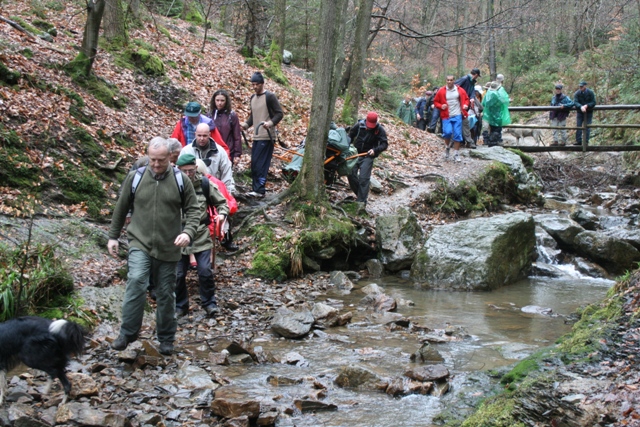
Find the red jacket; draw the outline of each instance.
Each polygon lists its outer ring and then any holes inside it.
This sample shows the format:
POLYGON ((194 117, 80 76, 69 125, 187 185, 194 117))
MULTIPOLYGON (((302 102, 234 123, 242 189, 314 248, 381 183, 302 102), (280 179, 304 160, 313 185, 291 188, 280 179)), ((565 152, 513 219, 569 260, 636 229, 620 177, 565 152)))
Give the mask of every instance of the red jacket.
MULTIPOLYGON (((434 98, 434 106, 440 111, 440 115, 441 119, 449 119, 449 109, 442 110, 442 105, 447 104, 446 95, 446 85, 439 89, 434 98)), ((470 101, 466 91, 459 86, 456 85, 459 94, 460 106, 463 118, 466 118, 468 114, 468 110, 470 103, 470 101)))
MULTIPOLYGON (((186 141, 185 133, 183 128, 186 124, 187 119, 184 117, 177 122, 171 135, 171 138, 175 138, 179 140, 183 147, 191 143, 193 141, 186 141)), ((222 138, 218 130, 212 120, 205 116, 208 121, 207 124, 213 128, 210 133, 211 138, 226 151, 227 155, 230 156, 230 152, 229 148, 222 138)))

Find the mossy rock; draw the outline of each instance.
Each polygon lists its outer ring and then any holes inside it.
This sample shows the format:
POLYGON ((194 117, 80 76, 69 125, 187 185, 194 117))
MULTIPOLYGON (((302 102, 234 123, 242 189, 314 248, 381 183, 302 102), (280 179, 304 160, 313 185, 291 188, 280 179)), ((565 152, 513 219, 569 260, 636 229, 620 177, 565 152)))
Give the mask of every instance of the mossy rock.
POLYGON ((147 50, 142 48, 135 50, 128 50, 126 55, 135 66, 147 75, 152 76, 161 76, 165 74, 165 70, 164 63, 156 56, 152 54, 147 50))
POLYGON ((5 62, 0 61, 0 81, 10 86, 14 85, 18 83, 21 76, 20 72, 9 69, 4 63, 5 62))
POLYGON ((71 123, 67 123, 69 131, 65 139, 69 144, 73 144, 84 157, 91 159, 95 159, 105 152, 102 146, 95 142, 94 138, 88 131, 81 127, 75 126, 71 123))
POLYGON ((33 21, 33 25, 37 28, 51 35, 51 36, 56 37, 57 35, 57 30, 54 25, 46 21, 40 20, 41 19, 37 19, 33 21))
POLYGON ((186 21, 189 22, 199 25, 204 23, 205 21, 204 17, 203 16, 198 10, 194 8, 190 8, 185 18, 186 21))

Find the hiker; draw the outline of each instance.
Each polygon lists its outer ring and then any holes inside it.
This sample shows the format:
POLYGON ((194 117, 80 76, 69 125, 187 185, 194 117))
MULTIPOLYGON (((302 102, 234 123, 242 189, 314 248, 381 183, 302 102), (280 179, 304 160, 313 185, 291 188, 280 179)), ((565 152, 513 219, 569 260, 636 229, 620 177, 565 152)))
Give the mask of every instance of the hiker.
POLYGON ((366 207, 370 184, 370 180, 374 159, 388 148, 388 144, 386 132, 383 126, 378 123, 378 116, 376 112, 369 112, 365 120, 360 120, 350 129, 349 136, 360 154, 366 153, 366 156, 359 157, 358 160, 348 176, 350 187, 357 197, 357 202, 362 202, 366 207))
POLYGON ((197 126, 195 137, 193 143, 182 148, 180 155, 191 154, 198 159, 202 159, 207 165, 210 174, 224 182, 227 188, 231 193, 235 193, 235 183, 232 171, 232 165, 225 151, 210 137, 207 123, 202 123, 197 126))
POLYGON ((482 100, 483 112, 483 119, 489 123, 489 132, 485 132, 483 136, 485 140, 485 145, 493 146, 502 144, 502 127, 511 123, 510 115, 508 110, 509 102, 508 94, 504 90, 500 91, 501 85, 497 82, 490 82, 489 89, 482 100))
POLYGON ((416 127, 424 131, 427 127, 431 117, 432 107, 432 99, 433 91, 427 90, 417 103, 415 110, 417 121, 416 127))
POLYGON ((181 154, 176 164, 181 171, 187 176, 193 185, 198 204, 198 215, 199 223, 192 244, 181 249, 181 259, 177 264, 176 274, 175 301, 175 311, 176 317, 185 316, 189 311, 189 297, 186 282, 186 277, 190 261, 189 256, 193 254, 196 260, 200 298, 200 304, 208 316, 212 316, 218 312, 215 296, 215 286, 211 260, 211 253, 213 245, 208 226, 211 221, 208 210, 209 206, 217 208, 216 221, 224 222, 229 212, 227 202, 216 186, 205 177, 206 189, 203 183, 203 176, 197 171, 195 155, 189 153, 181 154))
MULTIPOLYGON (((220 245, 232 253, 240 248, 233 242, 233 238, 231 230, 232 225, 231 222, 231 217, 238 211, 238 205, 236 200, 232 194, 228 190, 223 182, 214 176, 210 174, 205 164, 201 159, 197 159, 196 162, 197 169, 199 173, 205 176, 213 183, 217 186, 220 192, 225 198, 229 207, 229 214, 226 221, 228 226, 226 230, 220 230, 224 232, 223 238, 220 245)), ((210 225, 209 230, 213 232, 213 227, 210 225)))
POLYGON ((209 127, 210 135, 212 139, 221 146, 228 156, 230 152, 229 148, 223 140, 213 121, 208 117, 202 114, 201 115, 202 106, 197 102, 190 102, 185 105, 184 116, 176 124, 172 133, 171 137, 179 140, 183 147, 189 145, 194 141, 196 128, 199 124, 206 123, 209 127))
POLYGON ((227 90, 221 89, 215 92, 212 97, 210 103, 210 110, 211 117, 223 140, 230 149, 229 157, 232 164, 235 164, 236 160, 242 156, 242 149, 241 130, 239 120, 237 115, 232 109, 232 105, 230 97, 227 90))
POLYGON ((477 84, 474 88, 474 92, 475 96, 474 102, 472 102, 468 111, 468 117, 471 136, 475 145, 477 145, 478 140, 482 130, 482 114, 483 108, 481 103, 483 96, 482 86, 477 84))
MULTIPOLYGON (((592 123, 593 109, 596 104, 596 98, 595 94, 591 89, 587 88, 587 82, 583 80, 579 83, 579 88, 574 95, 574 105, 577 110, 577 114, 576 125, 578 128, 582 127, 585 120, 588 125, 592 123)), ((576 141, 574 145, 582 145, 582 129, 578 129, 576 132, 576 141)), ((588 145, 590 134, 590 128, 587 126, 585 138, 585 144, 588 145)))
POLYGON ((168 355, 173 352, 176 328, 175 306, 176 265, 181 257, 181 248, 189 245, 194 239, 200 220, 197 197, 192 184, 188 177, 170 165, 169 158, 168 141, 160 136, 151 140, 148 146, 149 165, 141 173, 137 171, 129 174, 123 182, 122 191, 114 209, 109 235, 108 250, 113 257, 117 257, 119 246, 118 240, 128 212, 132 211, 131 220, 127 228, 127 237, 129 241, 128 276, 122 308, 122 321, 118 337, 110 344, 113 349, 121 351, 137 339, 142 324, 150 273, 153 272, 157 296, 156 325, 160 353, 168 355), (186 219, 182 224, 182 212, 186 219))
POLYGON ((170 162, 173 165, 175 165, 178 158, 180 154, 182 147, 182 145, 178 139, 174 138, 168 138, 168 142, 169 142, 168 146, 169 150, 170 162))
POLYGON ((264 198, 266 191, 266 181, 273 154, 275 141, 277 137, 277 124, 283 119, 283 112, 276 95, 264 89, 264 76, 259 72, 255 72, 250 80, 255 93, 250 99, 250 117, 240 125, 246 130, 253 125, 256 130, 253 141, 251 157, 252 191, 246 194, 251 197, 264 198))
POLYGON ((400 105, 397 110, 397 115, 402 121, 411 126, 416 122, 416 117, 414 107, 410 95, 406 95, 403 101, 401 101, 400 105))
MULTIPOLYGON (((550 111, 550 116, 551 126, 565 128, 567 119, 574 104, 571 98, 566 95, 562 92, 563 88, 563 84, 555 84, 555 93, 551 100, 551 106, 557 106, 561 109, 550 111)), ((550 146, 565 146, 567 142, 567 129, 553 129, 553 142, 550 146)))
MULTIPOLYGON (((476 102, 475 97, 475 87, 477 80, 481 75, 479 68, 473 68, 470 73, 456 80, 454 83, 465 91, 470 101, 470 106, 476 102)), ((471 134, 471 126, 467 117, 465 116, 462 121, 462 133, 464 142, 468 148, 475 149, 476 145, 471 134)))
POLYGON ((437 124, 440 119, 440 110, 434 106, 433 101, 437 92, 441 88, 435 87, 431 96, 427 100, 427 104, 431 110, 431 116, 426 116, 426 120, 428 120, 428 124, 427 131, 429 133, 436 133, 437 124))
POLYGON ((440 116, 442 120, 442 129, 445 146, 445 161, 449 161, 450 148, 453 144, 454 153, 453 160, 460 163, 459 150, 463 141, 462 128, 462 122, 463 118, 467 117, 470 101, 468 96, 465 90, 455 84, 453 75, 446 76, 446 85, 439 89, 434 99, 434 105, 440 112, 440 116))

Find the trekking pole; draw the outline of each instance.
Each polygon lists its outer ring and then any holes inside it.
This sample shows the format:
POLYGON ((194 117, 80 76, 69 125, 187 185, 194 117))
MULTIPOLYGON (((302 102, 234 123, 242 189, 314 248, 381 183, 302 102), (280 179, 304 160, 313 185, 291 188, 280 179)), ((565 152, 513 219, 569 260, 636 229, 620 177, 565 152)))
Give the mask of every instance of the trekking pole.
POLYGON ((243 137, 245 143, 248 148, 252 148, 251 147, 248 142, 245 132, 242 130, 241 129, 241 133, 243 137))
MULTIPOLYGON (((274 145, 275 147, 275 142, 271 134, 270 129, 265 127, 264 129, 266 130, 270 140, 274 145)), ((260 122, 255 128, 255 135, 257 135, 259 130, 259 127, 264 125, 265 122, 260 122)), ((277 136, 277 141, 279 145, 283 148, 288 148, 277 136)))

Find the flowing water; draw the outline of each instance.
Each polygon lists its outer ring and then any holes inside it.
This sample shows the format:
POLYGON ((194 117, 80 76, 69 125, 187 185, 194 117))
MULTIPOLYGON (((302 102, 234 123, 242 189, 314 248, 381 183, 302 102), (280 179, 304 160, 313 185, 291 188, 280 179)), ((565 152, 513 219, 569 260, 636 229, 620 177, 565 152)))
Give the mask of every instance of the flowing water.
POLYGON ((455 407, 464 403, 465 396, 478 396, 491 387, 488 376, 479 372, 511 365, 542 347, 549 345, 572 328, 565 318, 577 308, 602 298, 614 282, 581 276, 569 266, 556 266, 564 273, 561 278, 531 278, 492 292, 465 293, 422 290, 410 282, 392 276, 374 281, 397 300, 410 300, 414 305, 399 305, 397 312, 415 324, 428 327, 441 333, 444 328, 453 326, 469 335, 444 344, 432 344, 439 351, 451 373, 452 392, 440 398, 418 395, 394 398, 381 392, 368 392, 341 389, 332 384, 341 367, 355 365, 371 369, 383 377, 401 377, 406 369, 416 365, 408 358, 421 346, 420 333, 399 329, 392 331, 386 323, 392 320, 389 316, 375 315, 359 307, 358 302, 364 295, 359 289, 372 281, 360 281, 350 295, 329 295, 324 299, 333 306, 341 304, 354 312, 353 322, 345 327, 325 330, 328 335, 312 336, 301 341, 287 340, 267 337, 253 342, 281 358, 289 352, 296 352, 304 357, 304 362, 296 366, 281 364, 253 366, 250 370, 239 366, 225 368, 224 374, 232 378, 235 385, 252 390, 267 402, 275 397, 284 406, 295 399, 307 396, 313 391, 311 378, 315 378, 328 387, 326 402, 336 404, 338 411, 312 414, 295 414, 278 422, 277 426, 422 426, 432 426, 431 419, 448 405, 455 407), (300 385, 273 387, 265 380, 271 374, 306 380, 300 385), (552 309, 551 315, 527 314, 520 309, 526 306, 536 306, 552 309))

